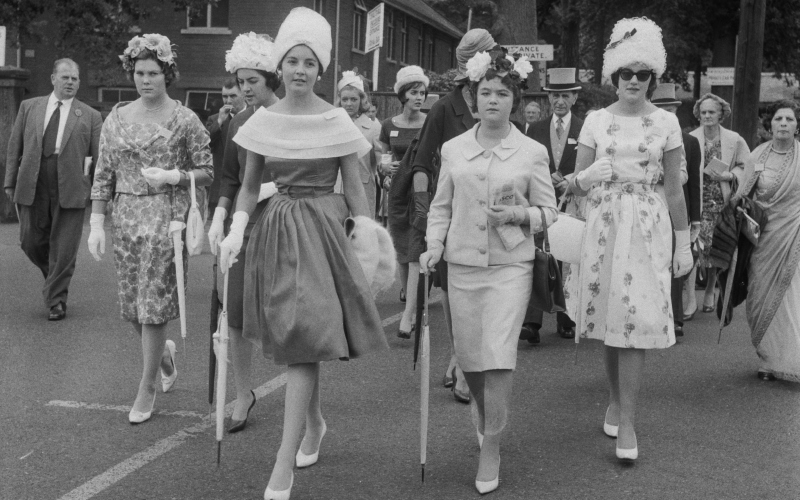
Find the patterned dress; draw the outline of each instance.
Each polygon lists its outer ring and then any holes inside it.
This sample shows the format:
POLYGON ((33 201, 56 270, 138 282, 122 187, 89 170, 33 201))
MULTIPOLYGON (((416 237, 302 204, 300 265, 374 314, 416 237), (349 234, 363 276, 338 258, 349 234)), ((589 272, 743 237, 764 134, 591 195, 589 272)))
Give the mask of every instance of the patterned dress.
MULTIPOLYGON (((724 207, 724 201, 723 194, 720 182, 713 180, 707 175, 703 173, 703 194, 702 223, 699 238, 702 242, 703 248, 699 256, 700 265, 704 267, 713 267, 709 260, 709 255, 711 250, 714 230, 719 219, 719 215, 724 207)), ((704 149, 704 169, 713 158, 721 159, 721 142, 719 136, 714 140, 705 140, 704 149)))
POLYGON ((601 109, 587 117, 578 142, 596 150, 596 159, 607 157, 611 159, 613 172, 611 181, 594 186, 587 195, 584 211, 587 223, 583 239, 582 263, 566 270, 565 294, 569 316, 574 319, 579 337, 603 340, 606 345, 624 348, 666 348, 675 343, 670 293, 672 253, 672 227, 667 206, 655 189, 661 171, 664 152, 680 147, 682 143, 681 131, 676 116, 660 109, 644 117, 621 117, 601 109))
MULTIPOLYGON (((209 134, 195 113, 180 104, 165 124, 127 123, 121 119, 118 110, 128 102, 115 105, 103 126, 100 139, 100 153, 90 199, 106 201, 114 199, 112 237, 122 319, 143 324, 161 324, 179 317, 179 313, 173 242, 168 232, 170 220, 186 221, 190 199, 188 188, 167 186, 155 189, 147 183, 141 173, 141 168, 158 167, 167 170, 178 169, 186 171, 200 169, 213 177, 213 162, 209 147, 209 134)), ((188 270, 188 256, 184 245, 184 277, 188 270)))

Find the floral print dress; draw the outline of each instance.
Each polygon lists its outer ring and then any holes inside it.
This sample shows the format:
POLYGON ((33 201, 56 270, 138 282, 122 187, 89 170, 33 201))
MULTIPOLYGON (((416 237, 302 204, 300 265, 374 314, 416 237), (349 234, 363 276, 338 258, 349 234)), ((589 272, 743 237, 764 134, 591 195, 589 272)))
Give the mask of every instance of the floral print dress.
POLYGON ((602 340, 609 346, 624 348, 666 348, 675 343, 670 293, 672 253, 672 226, 667 206, 655 188, 663 168, 662 161, 664 153, 682 145, 681 131, 676 116, 660 109, 644 117, 622 117, 603 110, 591 114, 585 121, 579 139, 580 143, 597 151, 594 159, 611 158, 613 172, 611 181, 595 185, 587 195, 583 211, 586 221, 581 265, 571 265, 565 271, 565 294, 569 316, 576 322, 577 337, 602 340))
MULTIPOLYGON (((719 219, 719 216, 725 204, 720 182, 712 180, 708 175, 703 174, 703 195, 702 222, 699 237, 703 247, 702 251, 699 256, 699 265, 705 267, 713 267, 709 259, 712 243, 714 230, 719 219)), ((719 137, 713 140, 705 139, 704 150, 704 169, 712 158, 721 159, 721 143, 719 137)))
MULTIPOLYGON (((209 145, 209 134, 195 113, 179 104, 166 124, 127 123, 120 117, 118 109, 129 103, 121 103, 115 106, 103 126, 100 139, 100 153, 91 194, 91 199, 105 201, 114 200, 112 228, 112 237, 122 319, 143 324, 161 324, 179 317, 177 286, 173 241, 168 232, 169 222, 176 219, 185 222, 190 202, 188 188, 165 186, 154 190, 141 175, 141 168, 158 167, 166 170, 177 169, 187 171, 199 168, 213 177, 213 165, 209 145)), ((188 256, 184 245, 184 277, 188 270, 188 256)))

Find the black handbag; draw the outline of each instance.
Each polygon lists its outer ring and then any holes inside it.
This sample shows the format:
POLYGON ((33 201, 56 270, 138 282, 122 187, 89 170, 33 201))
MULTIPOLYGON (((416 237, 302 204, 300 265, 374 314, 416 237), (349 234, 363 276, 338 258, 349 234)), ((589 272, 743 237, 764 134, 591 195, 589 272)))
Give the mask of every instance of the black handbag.
POLYGON ((531 295, 531 304, 534 308, 551 313, 566 311, 566 307, 561 272, 556 259, 550 252, 550 247, 546 222, 543 210, 539 207, 541 216, 544 236, 543 249, 536 247, 533 271, 533 283, 531 295))

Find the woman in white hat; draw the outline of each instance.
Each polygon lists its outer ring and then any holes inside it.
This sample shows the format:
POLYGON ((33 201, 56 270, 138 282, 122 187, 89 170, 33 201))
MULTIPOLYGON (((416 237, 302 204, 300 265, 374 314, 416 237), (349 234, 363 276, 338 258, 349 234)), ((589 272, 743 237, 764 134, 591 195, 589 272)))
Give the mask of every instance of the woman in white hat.
MULTIPOLYGON (((392 157, 393 161, 387 163, 383 162, 379 165, 380 173, 390 182, 409 146, 418 133, 424 123, 426 116, 421 110, 426 99, 429 79, 424 73, 421 67, 412 65, 400 69, 397 74, 394 90, 403 108, 402 114, 386 119, 381 125, 379 143, 383 153, 392 157)), ((405 309, 399 325, 398 338, 410 339, 416 309, 415 293, 419 277, 418 259, 424 248, 412 243, 419 240, 411 238, 408 214, 409 203, 399 207, 390 200, 387 209, 390 230, 400 266, 401 286, 410 293, 411 299, 406 301, 405 309)))
POLYGON ((289 499, 293 482, 293 466, 307 467, 317 463, 322 439, 327 427, 320 408, 319 363, 326 360, 349 359, 388 347, 372 292, 343 226, 351 213, 359 225, 369 218, 370 211, 359 174, 358 158, 373 149, 343 109, 336 108, 314 94, 313 87, 330 62, 331 28, 325 19, 311 9, 299 7, 292 10, 278 31, 273 52, 287 95, 270 109, 260 108, 237 132, 234 142, 248 150, 244 180, 237 201, 230 232, 219 248, 222 268, 230 264, 240 250, 247 222, 257 203, 264 168, 270 171, 278 189, 251 232, 246 261, 244 313, 244 338, 262 342, 264 355, 288 366, 283 435, 264 499, 289 499), (334 194, 334 185, 341 170, 343 194, 334 194), (305 426, 305 437, 299 441, 305 426))
MULTIPOLYGON (((232 119, 226 144, 220 183, 220 196, 208 234, 211 251, 215 256, 224 236, 224 225, 232 222, 227 215, 232 207, 244 177, 247 150, 232 141, 239 128, 253 115, 256 109, 269 107, 279 101, 274 91, 281 85, 276 72, 277 63, 272 56, 273 44, 271 40, 251 32, 237 37, 226 55, 226 71, 234 74, 248 107, 232 119)), ((266 207, 265 198, 274 192, 274 183, 266 182, 262 187, 255 210, 245 230, 242 248, 242 252, 229 270, 229 284, 227 302, 231 357, 237 397, 228 432, 235 433, 244 429, 250 412, 256 401, 251 382, 252 343, 242 337, 245 258, 244 252, 255 222, 266 207)), ((264 181, 270 181, 267 174, 264 181)))
POLYGON ((670 293, 671 269, 677 278, 690 272, 693 262, 689 246, 690 232, 681 183, 681 130, 676 116, 656 107, 648 101, 666 67, 666 56, 660 28, 646 17, 620 20, 612 31, 611 42, 605 49, 603 73, 617 88, 618 100, 607 108, 596 111, 586 119, 579 138, 575 175, 570 181, 570 191, 586 198, 583 258, 580 266, 570 266, 566 279, 568 314, 575 320, 578 337, 602 340, 605 345, 605 364, 609 387, 609 402, 603 427, 606 434, 616 438, 616 456, 622 460, 634 460, 639 455, 634 425, 637 394, 642 377, 646 350, 667 348, 675 343, 670 293), (663 171, 665 198, 659 195, 655 187, 663 171), (673 226, 676 245, 673 256, 673 226))
MULTIPOLYGON (((340 80, 337 85, 339 105, 345 110, 369 143, 376 147, 381 126, 375 121, 371 120, 367 114, 370 104, 369 100, 364 89, 363 79, 354 71, 344 71, 340 80)), ((377 159, 373 150, 359 158, 359 172, 373 219, 376 203, 376 179, 377 159)))

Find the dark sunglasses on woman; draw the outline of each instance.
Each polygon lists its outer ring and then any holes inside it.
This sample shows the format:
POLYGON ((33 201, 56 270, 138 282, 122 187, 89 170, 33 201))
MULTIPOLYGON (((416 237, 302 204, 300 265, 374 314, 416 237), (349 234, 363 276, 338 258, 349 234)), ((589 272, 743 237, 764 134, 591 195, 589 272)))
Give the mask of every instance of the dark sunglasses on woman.
POLYGON ((637 81, 641 82, 649 80, 653 74, 653 70, 642 70, 635 72, 631 70, 626 68, 619 71, 619 76, 622 80, 626 81, 630 81, 635 74, 637 81))

